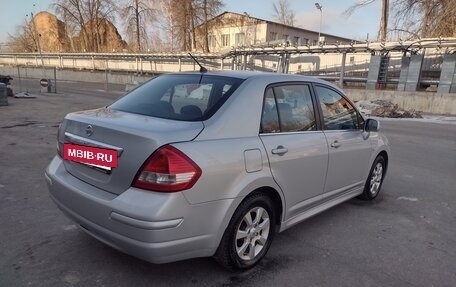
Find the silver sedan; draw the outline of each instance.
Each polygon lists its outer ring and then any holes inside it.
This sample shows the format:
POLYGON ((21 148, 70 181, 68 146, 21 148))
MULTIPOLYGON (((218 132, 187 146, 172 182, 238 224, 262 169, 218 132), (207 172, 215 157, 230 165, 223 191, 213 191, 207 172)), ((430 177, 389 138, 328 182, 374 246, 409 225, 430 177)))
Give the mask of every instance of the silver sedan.
POLYGON ((59 128, 57 154, 48 166, 45 174, 51 197, 62 211, 90 235, 119 250, 154 263, 162 263, 197 257, 214 256, 217 261, 228 268, 245 269, 254 266, 267 253, 275 234, 333 206, 355 197, 371 200, 377 197, 386 173, 389 157, 389 142, 379 131, 379 123, 374 119, 365 119, 340 89, 324 81, 314 78, 284 73, 231 72, 200 72, 167 74, 154 78, 107 107, 68 114, 59 128))

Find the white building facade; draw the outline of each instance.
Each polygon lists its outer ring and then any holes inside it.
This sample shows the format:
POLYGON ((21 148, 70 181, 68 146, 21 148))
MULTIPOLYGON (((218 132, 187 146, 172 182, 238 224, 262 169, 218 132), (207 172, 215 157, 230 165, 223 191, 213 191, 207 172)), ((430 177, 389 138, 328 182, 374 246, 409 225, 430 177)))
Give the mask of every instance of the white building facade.
MULTIPOLYGON (((195 51, 204 51, 206 41, 204 38, 205 25, 207 24, 209 52, 214 53, 218 53, 228 51, 233 48, 247 46, 275 45, 283 43, 296 46, 309 45, 314 45, 318 44, 318 32, 286 25, 271 21, 252 17, 246 14, 241 14, 230 12, 225 12, 206 22, 196 27, 196 44, 195 51)), ((338 43, 343 43, 347 44, 352 42, 352 39, 321 33, 320 41, 327 44, 338 43)))

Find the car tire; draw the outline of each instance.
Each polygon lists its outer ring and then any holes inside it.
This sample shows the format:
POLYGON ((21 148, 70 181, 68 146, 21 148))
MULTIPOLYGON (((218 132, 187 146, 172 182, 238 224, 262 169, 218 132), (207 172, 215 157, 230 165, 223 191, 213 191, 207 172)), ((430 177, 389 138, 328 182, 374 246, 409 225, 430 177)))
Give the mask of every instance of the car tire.
POLYGON ((219 246, 214 256, 217 262, 226 268, 242 270, 251 268, 259 262, 266 254, 272 242, 275 233, 276 213, 273 203, 270 197, 260 193, 255 193, 244 200, 235 211, 229 224, 225 231, 219 246))
POLYGON ((379 155, 375 160, 370 170, 369 175, 366 181, 363 192, 358 198, 364 200, 371 200, 375 199, 378 195, 380 191, 383 181, 386 169, 386 162, 383 156, 379 155))

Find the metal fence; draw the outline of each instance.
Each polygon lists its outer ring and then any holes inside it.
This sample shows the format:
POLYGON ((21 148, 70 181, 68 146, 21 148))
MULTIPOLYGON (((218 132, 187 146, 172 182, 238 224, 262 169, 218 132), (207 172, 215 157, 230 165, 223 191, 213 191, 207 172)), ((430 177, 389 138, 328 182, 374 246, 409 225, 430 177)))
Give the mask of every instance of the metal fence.
MULTIPOLYGON (((371 55, 382 55, 378 79, 379 87, 396 89, 400 79, 404 56, 418 54, 424 55, 420 72, 420 87, 425 88, 438 84, 440 79, 444 55, 454 53, 456 49, 456 38, 445 38, 443 39, 423 39, 418 41, 377 43, 366 43, 347 45, 301 46, 297 47, 286 44, 270 47, 240 47, 221 55, 207 54, 198 54, 194 55, 200 63, 210 70, 249 70, 292 73, 316 76, 329 80, 336 81, 343 85, 364 86, 368 79, 371 68, 371 55)), ((68 53, 41 54, 27 53, 2 53, 0 57, 0 65, 31 67, 55 67, 59 69, 119 72, 132 72, 138 74, 157 74, 167 72, 192 71, 200 69, 187 54, 158 54, 68 53)))

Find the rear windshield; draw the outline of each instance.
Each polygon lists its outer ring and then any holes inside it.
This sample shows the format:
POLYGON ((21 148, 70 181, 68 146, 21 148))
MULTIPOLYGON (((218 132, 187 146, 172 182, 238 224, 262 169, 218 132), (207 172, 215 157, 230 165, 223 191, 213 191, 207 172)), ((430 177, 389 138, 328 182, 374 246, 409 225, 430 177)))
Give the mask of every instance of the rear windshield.
POLYGON ((109 108, 121 111, 168 119, 188 121, 196 121, 205 120, 212 116, 226 100, 238 87, 242 81, 242 79, 221 76, 217 76, 201 74, 166 74, 158 77, 144 84, 109 106, 109 108))

